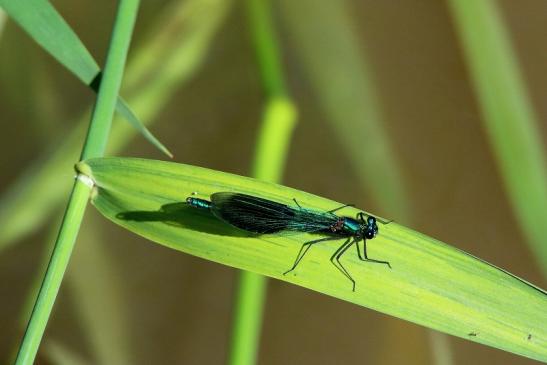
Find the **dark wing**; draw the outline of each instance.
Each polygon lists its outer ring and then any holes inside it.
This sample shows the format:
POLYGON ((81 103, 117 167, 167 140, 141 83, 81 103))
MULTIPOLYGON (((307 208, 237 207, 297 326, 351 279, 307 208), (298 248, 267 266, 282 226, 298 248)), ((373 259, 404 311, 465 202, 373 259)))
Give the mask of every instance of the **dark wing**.
POLYGON ((212 204, 211 209, 212 213, 218 218, 238 228, 246 231, 260 234, 275 233, 286 229, 288 223, 295 217, 295 210, 286 205, 268 200, 244 194, 227 192, 220 192, 211 195, 212 204))
POLYGON ((211 210, 216 217, 240 229, 254 233, 263 234, 278 233, 282 231, 305 232, 318 232, 323 231, 328 232, 332 224, 336 223, 338 217, 333 214, 325 212, 319 212, 302 208, 293 208, 283 204, 265 199, 240 193, 220 192, 211 195, 212 206, 211 210))
POLYGON ((287 225, 286 229, 292 231, 306 232, 311 233, 315 232, 330 233, 331 231, 331 227, 337 223, 340 218, 332 213, 319 211, 303 208, 296 209, 296 217, 287 225))

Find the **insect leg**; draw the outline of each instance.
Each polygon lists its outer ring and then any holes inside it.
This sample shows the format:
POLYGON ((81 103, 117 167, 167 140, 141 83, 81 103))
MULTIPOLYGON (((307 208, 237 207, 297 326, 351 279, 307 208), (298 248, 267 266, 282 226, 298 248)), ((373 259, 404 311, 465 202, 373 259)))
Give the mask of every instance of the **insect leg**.
POLYGON ((352 291, 355 291, 355 282, 354 280, 349 273, 341 263, 339 260, 340 258, 354 242, 354 239, 350 237, 341 245, 331 257, 331 261, 333 265, 347 277, 352 283, 352 291))
POLYGON ((376 260, 374 259, 368 258, 367 254, 366 243, 366 239, 363 239, 363 248, 364 258, 361 252, 359 246, 359 241, 356 240, 354 241, 356 245, 359 259, 363 261, 386 264, 390 269, 392 268, 389 262, 387 261, 376 260))
POLYGON ((311 247, 313 245, 317 243, 326 241, 339 239, 339 237, 325 237, 327 238, 323 238, 307 242, 302 245, 299 252, 293 265, 290 269, 283 273, 283 275, 285 275, 290 272, 293 271, 311 247))
POLYGON ((394 221, 393 219, 389 220, 386 220, 380 219, 376 217, 375 217, 377 221, 378 221, 383 224, 386 225, 394 221))
MULTIPOLYGON (((331 214, 337 211, 346 207, 353 207, 356 205, 352 204, 346 204, 337 208, 327 211, 327 213, 331 213, 331 214)), ((298 207, 298 208, 302 209, 301 205, 299 204, 295 198, 293 198, 293 200, 298 207)))
POLYGON ((353 207, 356 205, 352 204, 347 204, 343 205, 337 208, 327 211, 327 213, 331 213, 331 214, 335 212, 336 211, 337 211, 346 207, 353 207))
MULTIPOLYGON (((357 218, 357 219, 362 221, 366 221, 365 217, 368 215, 363 212, 360 212, 356 214, 357 218)), ((394 221, 392 220, 384 220, 377 217, 374 217, 377 221, 385 225, 389 224, 390 223, 394 221)))

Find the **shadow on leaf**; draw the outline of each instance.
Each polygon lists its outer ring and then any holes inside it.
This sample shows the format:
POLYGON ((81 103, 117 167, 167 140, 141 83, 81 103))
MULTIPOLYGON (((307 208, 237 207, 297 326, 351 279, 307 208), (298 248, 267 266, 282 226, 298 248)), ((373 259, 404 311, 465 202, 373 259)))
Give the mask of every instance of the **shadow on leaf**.
POLYGON ((176 202, 162 205, 157 211, 127 211, 116 214, 116 218, 124 221, 147 222, 161 222, 173 226, 199 231, 211 234, 226 236, 247 237, 254 237, 255 235, 238 229, 218 219, 209 212, 191 207, 184 202, 176 202))

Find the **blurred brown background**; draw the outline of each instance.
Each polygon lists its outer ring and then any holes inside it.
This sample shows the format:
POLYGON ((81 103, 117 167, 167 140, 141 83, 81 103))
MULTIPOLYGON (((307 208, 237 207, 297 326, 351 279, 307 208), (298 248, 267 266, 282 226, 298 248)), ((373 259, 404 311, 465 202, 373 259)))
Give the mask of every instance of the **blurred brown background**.
MULTIPOLYGON (((400 164, 410 198, 411 222, 402 222, 419 231, 463 249, 540 286, 546 286, 513 216, 488 144, 455 31, 444 1, 394 1, 348 1, 358 37, 371 65, 387 129, 400 164)), ((86 300, 86 294, 70 283, 79 262, 93 258, 90 247, 105 251, 110 259, 108 274, 119 286, 128 337, 119 341, 127 346, 134 364, 223 364, 226 358, 235 270, 169 250, 114 226, 89 206, 83 230, 96 241, 85 240, 78 242, 42 346, 61 344, 91 363, 96 359, 78 303, 86 300)), ((264 98, 242 4, 236 0, 210 47, 206 59, 188 83, 183 84, 157 118, 152 130, 173 152, 177 161, 248 176, 264 98)), ((271 280, 258 364, 433 364, 427 329, 295 286, 271 280)), ((15 24, 8 22, 0 39, 0 99, 1 191, 13 184, 31 162, 40 158, 73 127, 75 115, 93 103, 94 95, 32 41, 15 24)), ((400 221, 363 190, 332 132, 295 52, 291 39, 276 4, 277 28, 291 92, 300 111, 298 120, 283 184, 357 206, 400 221)), ((0 363, 7 362, 22 333, 19 318, 34 277, 40 274, 42 258, 52 241, 50 229, 59 225, 55 218, 45 227, 0 254, 0 363)), ((547 120, 547 46, 546 1, 499 1, 539 119, 547 120)), ((75 2, 62 0, 53 3, 102 65, 116 4, 107 1, 75 2)), ((534 361, 450 336, 454 364, 530 364, 534 361)), ((133 44, 139 44, 156 15, 168 1, 143 1, 133 44)), ((165 159, 156 149, 138 136, 121 155, 165 159)), ((42 350, 36 363, 53 364, 52 357, 42 350)), ((367 152, 367 139, 375 136, 363 136, 363 158, 367 152)), ((58 179, 71 179, 71 171, 58 179)), ((547 131, 541 124, 544 142, 547 131)), ((99 306, 96 317, 105 313, 99 306)))

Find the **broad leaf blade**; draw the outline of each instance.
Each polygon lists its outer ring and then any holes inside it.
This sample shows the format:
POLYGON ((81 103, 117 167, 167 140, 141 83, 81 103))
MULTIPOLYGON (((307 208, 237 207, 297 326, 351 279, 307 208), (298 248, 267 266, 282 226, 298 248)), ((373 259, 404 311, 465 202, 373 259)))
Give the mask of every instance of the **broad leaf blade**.
MULTIPOLYGON (((357 281, 357 291, 352 293, 350 284, 328 260, 341 242, 334 242, 315 246, 293 273, 285 276, 281 274, 290 267, 301 244, 317 236, 305 234, 251 237, 222 223, 212 216, 187 206, 183 201, 195 191, 197 196, 207 198, 211 193, 221 191, 237 191, 291 204, 295 197, 303 207, 325 210, 341 205, 336 202, 282 186, 239 176, 191 166, 151 160, 120 158, 91 159, 77 165, 78 170, 92 177, 97 184, 92 202, 102 214, 116 223, 153 241, 174 249, 213 261, 286 281, 447 333, 539 360, 547 361, 547 295, 544 291, 512 275, 466 253, 393 222, 380 227, 380 235, 368 243, 370 257, 389 261, 394 269, 378 265, 360 262, 352 249, 342 258, 344 265, 357 281)), ((345 215, 355 215, 359 210, 348 208, 341 212, 345 215)))
MULTIPOLYGON (((43 0, 20 0, 16 1, 6 0, 0 0, 0 5, 14 21, 18 23, 31 37, 35 41, 85 84, 97 92, 101 71, 98 65, 82 42, 49 1, 43 0)), ((140 120, 134 114, 121 98, 117 100, 116 111, 121 115, 152 144, 171 157, 172 155, 163 144, 157 140, 140 120)))

